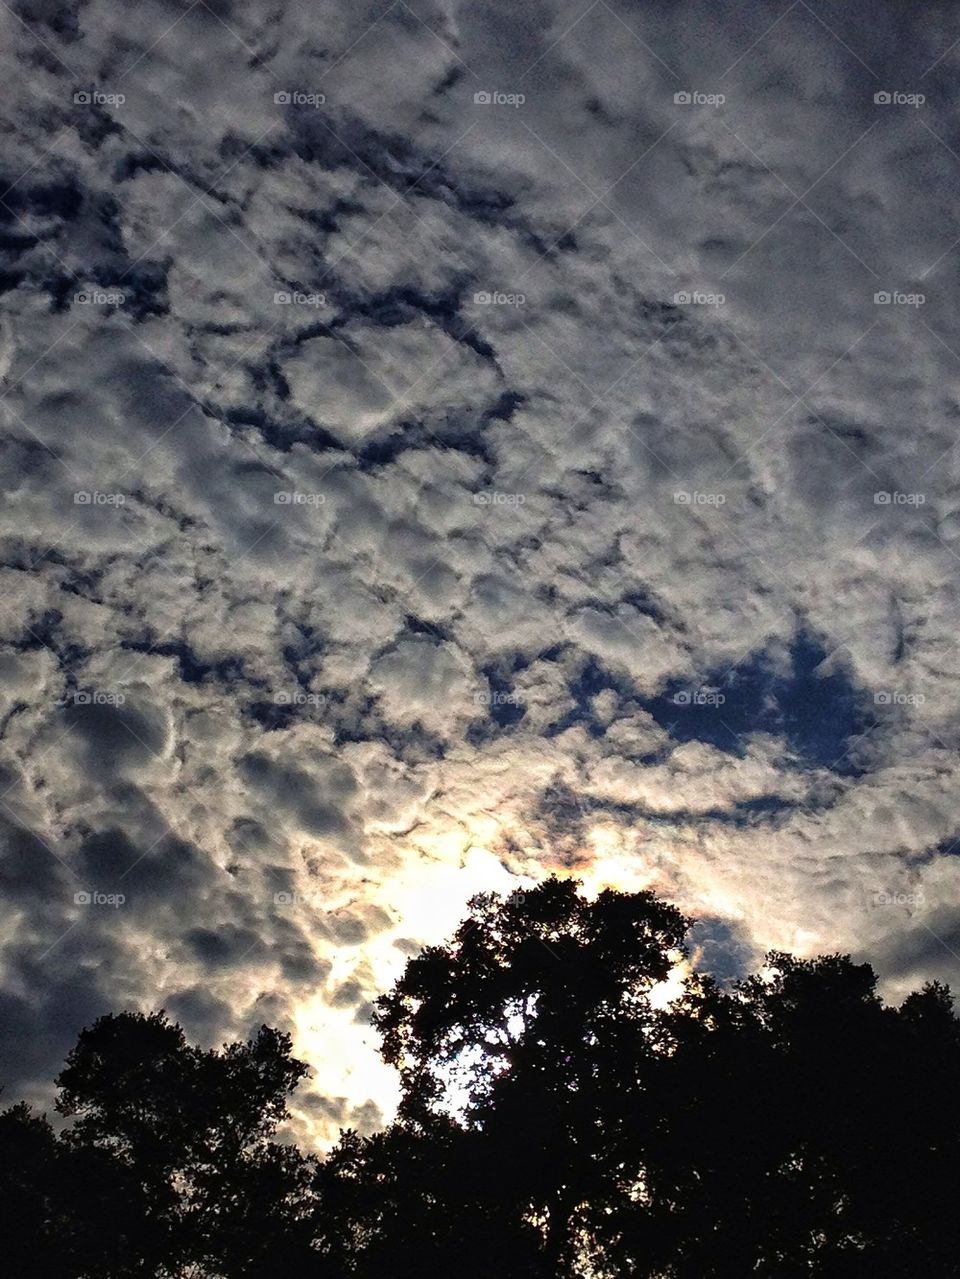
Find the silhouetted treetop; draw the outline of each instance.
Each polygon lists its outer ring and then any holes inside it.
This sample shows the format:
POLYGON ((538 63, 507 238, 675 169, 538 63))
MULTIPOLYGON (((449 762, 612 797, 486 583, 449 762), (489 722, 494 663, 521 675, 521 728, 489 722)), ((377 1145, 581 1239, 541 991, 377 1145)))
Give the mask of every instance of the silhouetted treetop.
POLYGON ((689 923, 678 910, 649 893, 602 892, 594 902, 583 897, 574 881, 552 878, 535 888, 517 891, 505 901, 488 894, 470 901, 471 914, 447 946, 430 947, 410 961, 393 991, 377 1001, 374 1023, 382 1035, 384 1060, 400 1069, 406 1092, 406 1112, 440 1103, 445 1091, 470 1089, 469 1102, 477 1102, 500 1073, 545 1052, 549 1066, 557 1066, 559 1051, 582 1050, 599 1036, 621 1033, 626 1022, 645 1012, 650 988, 665 980, 682 953, 689 923))
POLYGON ((426 1274, 471 1279, 677 1279, 960 1275, 960 1217, 954 1207, 960 1172, 960 1027, 948 989, 933 982, 892 1008, 879 997, 874 970, 841 954, 804 959, 773 951, 760 973, 726 987, 689 967, 686 918, 652 893, 603 892, 591 901, 574 882, 553 878, 505 898, 478 896, 449 943, 424 949, 375 1008, 385 1059, 400 1071, 403 1093, 398 1119, 371 1137, 347 1131, 324 1159, 274 1140, 291 1095, 308 1071, 292 1056, 290 1036, 263 1026, 253 1039, 214 1050, 194 1047, 164 1013, 107 1015, 82 1032, 59 1077, 57 1108, 69 1124, 60 1135, 22 1104, 0 1113, 0 1209, 8 1268, 27 1279, 199 1278, 420 1279, 426 1274), (685 978, 667 1002, 662 985, 683 957, 685 978))

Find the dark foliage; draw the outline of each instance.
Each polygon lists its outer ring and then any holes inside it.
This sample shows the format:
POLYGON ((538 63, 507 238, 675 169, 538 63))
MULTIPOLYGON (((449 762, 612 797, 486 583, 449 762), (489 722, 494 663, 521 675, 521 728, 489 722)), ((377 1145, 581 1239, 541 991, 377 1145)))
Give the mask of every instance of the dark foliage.
POLYGON ((325 1160, 274 1140, 289 1097, 306 1072, 285 1035, 264 1026, 254 1040, 210 1052, 193 1047, 163 1013, 107 1015, 83 1031, 60 1076, 57 1108, 70 1122, 60 1134, 22 1105, 0 1113, 0 1209, 7 1271, 27 1279, 305 1276, 309 1279, 419 1279, 427 1275, 464 1279, 705 1279, 710 1276, 960 1276, 960 1220, 954 1204, 960 1171, 960 1028, 947 989, 933 983, 892 1009, 877 997, 873 970, 839 955, 807 961, 772 953, 762 974, 727 990, 691 972, 679 997, 666 1005, 656 991, 684 953, 688 920, 654 895, 607 892, 588 902, 571 883, 553 879, 503 900, 479 897, 451 942, 418 955, 375 1012, 385 1060, 400 1072, 404 1094, 397 1122, 369 1139, 348 1131, 325 1160))

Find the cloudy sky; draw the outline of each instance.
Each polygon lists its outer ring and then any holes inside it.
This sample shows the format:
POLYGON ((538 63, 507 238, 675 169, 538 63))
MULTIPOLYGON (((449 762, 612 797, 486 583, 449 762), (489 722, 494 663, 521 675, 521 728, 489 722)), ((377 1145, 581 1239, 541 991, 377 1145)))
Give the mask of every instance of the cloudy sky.
POLYGON ((590 886, 653 887, 694 915, 703 961, 724 977, 744 971, 768 948, 851 951, 874 961, 892 998, 931 976, 960 982, 960 472, 956 442, 960 419, 960 131, 955 104, 960 32, 955 6, 597 0, 325 2, 28 0, 0 5, 3 57, 0 663, 0 1071, 9 1095, 39 1099, 81 1026, 107 1010, 164 1007, 204 1043, 245 1034, 264 1021, 289 1028, 315 1073, 299 1099, 298 1131, 322 1143, 342 1124, 369 1130, 389 1115, 394 1083, 375 1055, 368 1008, 419 945, 445 936, 473 893, 574 873, 590 886))

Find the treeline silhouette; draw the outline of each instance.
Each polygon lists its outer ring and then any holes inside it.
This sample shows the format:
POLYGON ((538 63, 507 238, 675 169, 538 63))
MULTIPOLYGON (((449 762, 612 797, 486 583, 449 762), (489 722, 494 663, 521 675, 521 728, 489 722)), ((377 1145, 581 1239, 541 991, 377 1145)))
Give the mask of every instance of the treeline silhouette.
POLYGON ((57 1135, 46 1119, 16 1104, 0 1114, 1 1268, 19 1279, 116 1279, 120 1276, 342 1279, 604 1279, 611 1277, 951 1276, 960 1274, 960 1029, 947 988, 931 983, 893 1009, 878 999, 874 971, 841 955, 803 961, 775 952, 762 973, 727 989, 694 971, 669 1005, 651 994, 684 951, 689 920, 654 894, 607 892, 587 901, 573 882, 554 879, 506 898, 479 897, 450 943, 422 951, 375 1009, 383 1056, 401 1075, 404 1096, 396 1122, 369 1139, 347 1131, 327 1158, 317 1158, 274 1140, 289 1097, 308 1070, 292 1056, 289 1036, 263 1026, 254 1040, 213 1051, 193 1047, 163 1013, 107 1015, 82 1032, 58 1079, 57 1110, 72 1121, 57 1135))

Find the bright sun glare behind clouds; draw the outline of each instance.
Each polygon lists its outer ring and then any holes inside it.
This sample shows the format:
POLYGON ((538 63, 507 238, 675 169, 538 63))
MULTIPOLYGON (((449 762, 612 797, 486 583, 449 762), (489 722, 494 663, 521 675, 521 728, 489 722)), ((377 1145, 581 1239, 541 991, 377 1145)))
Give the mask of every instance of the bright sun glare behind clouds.
MULTIPOLYGON (((401 925, 364 944, 364 957, 375 990, 386 993, 402 972, 408 957, 422 946, 439 943, 452 936, 466 913, 468 900, 479 893, 506 894, 537 882, 534 877, 513 873, 478 841, 489 836, 492 824, 488 821, 473 835, 456 826, 432 833, 418 832, 417 846, 421 855, 405 859, 371 899, 387 906, 401 925)), ((358 1021, 354 1007, 337 1008, 335 991, 356 972, 355 957, 335 955, 325 987, 297 1007, 295 1021, 295 1049, 311 1066, 312 1089, 332 1099, 343 1099, 353 1112, 376 1121, 393 1116, 399 1097, 396 1073, 378 1059, 377 1036, 365 1018, 358 1021), (371 1101, 380 1112, 378 1117, 364 1105, 371 1101)), ((591 898, 608 888, 631 892, 650 887, 657 875, 634 848, 624 848, 621 829, 599 821, 586 829, 581 848, 568 858, 570 867, 557 866, 555 873, 582 881, 584 894, 591 898)), ((661 1007, 679 995, 686 966, 679 963, 668 980, 654 988, 653 1002, 661 1007)), ((336 1137, 336 1126, 302 1115, 312 1139, 325 1146, 336 1137)))

